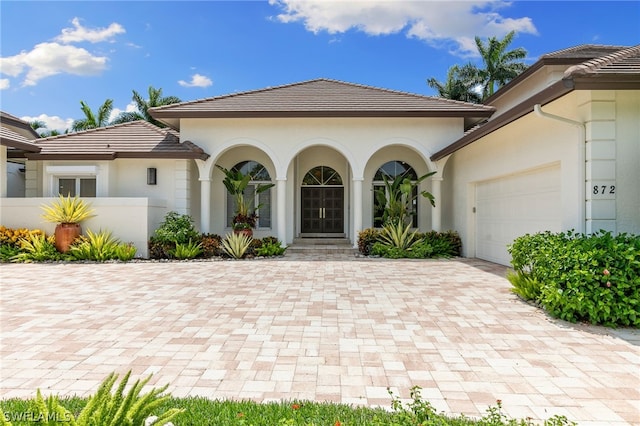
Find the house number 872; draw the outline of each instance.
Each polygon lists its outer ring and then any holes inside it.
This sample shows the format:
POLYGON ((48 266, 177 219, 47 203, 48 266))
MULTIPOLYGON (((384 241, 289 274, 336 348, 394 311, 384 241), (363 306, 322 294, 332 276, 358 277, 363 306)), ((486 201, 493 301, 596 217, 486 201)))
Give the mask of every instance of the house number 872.
POLYGON ((615 185, 596 185, 594 186, 593 187, 593 194, 615 194, 615 185))

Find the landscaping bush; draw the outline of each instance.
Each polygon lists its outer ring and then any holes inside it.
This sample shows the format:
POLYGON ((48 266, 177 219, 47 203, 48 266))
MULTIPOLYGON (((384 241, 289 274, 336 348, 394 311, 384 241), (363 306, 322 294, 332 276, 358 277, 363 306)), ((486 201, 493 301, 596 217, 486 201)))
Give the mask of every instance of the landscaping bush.
POLYGON ((379 237, 380 231, 374 228, 368 228, 359 232, 358 237, 358 246, 359 252, 366 256, 370 255, 374 243, 378 241, 379 237))
POLYGON ((222 254, 221 242, 222 238, 216 234, 202 234, 200 244, 201 242, 202 251, 201 256, 204 258, 209 258, 219 256, 222 254))
POLYGON ((411 232, 410 227, 400 222, 394 225, 388 224, 381 230, 370 228, 364 230, 359 233, 358 244, 359 251, 364 255, 370 255, 396 259, 401 258, 413 258, 418 259, 461 256, 461 239, 455 231, 439 232, 432 231, 425 233, 411 232))
POLYGON ((608 326, 640 326, 640 236, 622 234, 615 236, 608 232, 601 232, 588 236, 571 232, 561 233, 546 232, 533 235, 528 234, 517 239, 509 247, 515 272, 507 277, 514 286, 513 291, 526 299, 534 300, 553 316, 571 322, 583 321, 608 326))
POLYGON ((266 237, 261 240, 260 248, 259 246, 255 251, 255 254, 258 256, 268 257, 275 256, 280 256, 284 254, 287 248, 282 247, 281 242, 277 238, 273 237, 266 237))
POLYGON ((35 233, 28 236, 30 237, 20 239, 18 243, 19 247, 19 252, 10 259, 13 262, 54 261, 62 259, 64 255, 58 252, 53 242, 43 234, 35 233))
POLYGON ((171 243, 176 244, 187 244, 190 240, 194 241, 199 240, 200 236, 194 225, 193 220, 190 216, 185 214, 181 215, 174 211, 171 211, 165 215, 164 221, 160 224, 159 228, 155 230, 153 240, 161 244, 171 243))

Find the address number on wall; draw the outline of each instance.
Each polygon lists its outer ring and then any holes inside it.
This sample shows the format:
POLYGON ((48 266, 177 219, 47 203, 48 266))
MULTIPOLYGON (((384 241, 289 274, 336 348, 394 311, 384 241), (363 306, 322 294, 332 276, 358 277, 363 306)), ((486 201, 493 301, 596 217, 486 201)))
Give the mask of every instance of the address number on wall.
POLYGON ((616 192, 616 186, 614 185, 594 185, 592 188, 592 194, 595 195, 614 195, 616 192))

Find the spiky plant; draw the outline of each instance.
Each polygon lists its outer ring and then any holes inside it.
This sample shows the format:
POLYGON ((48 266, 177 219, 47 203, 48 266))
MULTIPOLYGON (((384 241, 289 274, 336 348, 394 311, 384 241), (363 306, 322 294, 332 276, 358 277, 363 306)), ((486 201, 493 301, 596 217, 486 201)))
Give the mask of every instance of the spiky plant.
POLYGON ((76 224, 95 216, 94 211, 88 203, 76 196, 72 198, 69 194, 67 197, 60 195, 58 200, 54 201, 51 205, 42 205, 43 212, 42 217, 45 221, 53 223, 76 224))
POLYGON ((237 233, 230 233, 223 239, 221 244, 223 252, 227 254, 233 258, 238 259, 242 258, 245 254, 250 246, 253 239, 252 237, 243 234, 237 233))
POLYGON ((406 224, 402 219, 397 219, 396 221, 387 223, 382 229, 379 236, 381 243, 404 250, 410 250, 415 243, 419 241, 419 238, 417 234, 417 230, 411 232, 411 225, 406 224))

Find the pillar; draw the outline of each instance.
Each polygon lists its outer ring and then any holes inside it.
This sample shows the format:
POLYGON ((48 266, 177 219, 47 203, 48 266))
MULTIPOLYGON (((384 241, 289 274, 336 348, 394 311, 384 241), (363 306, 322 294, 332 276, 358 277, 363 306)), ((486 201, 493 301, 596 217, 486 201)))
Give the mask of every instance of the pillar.
POLYGON ((286 221, 286 178, 276 178, 276 203, 277 233, 277 237, 281 242, 283 247, 286 247, 287 236, 286 221))
POLYGON ((354 177, 353 180, 353 242, 354 249, 358 247, 358 235, 362 228, 363 219, 362 221, 363 210, 362 199, 362 195, 363 177, 354 177))

